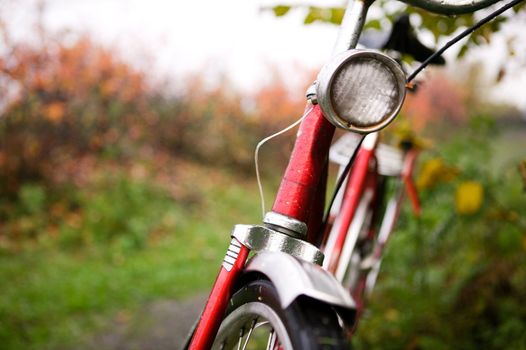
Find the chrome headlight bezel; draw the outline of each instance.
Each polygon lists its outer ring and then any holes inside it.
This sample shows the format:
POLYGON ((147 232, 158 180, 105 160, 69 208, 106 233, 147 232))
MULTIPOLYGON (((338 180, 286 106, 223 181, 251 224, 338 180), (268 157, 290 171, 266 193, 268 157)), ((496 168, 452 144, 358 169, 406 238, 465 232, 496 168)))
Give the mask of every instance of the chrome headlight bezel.
POLYGON ((400 66, 395 60, 380 52, 373 50, 364 50, 352 49, 335 56, 330 62, 323 67, 319 74, 317 79, 316 90, 317 100, 324 115, 333 125, 346 130, 361 133, 367 133, 377 131, 388 125, 397 115, 402 105, 405 98, 405 91, 406 77, 404 72, 400 66), (371 62, 379 63, 389 71, 393 76, 395 82, 394 87, 396 89, 397 99, 390 111, 377 122, 366 125, 358 125, 361 123, 353 122, 352 116, 342 116, 337 113, 334 105, 332 93, 332 85, 339 72, 349 64, 358 60, 371 60, 371 62))

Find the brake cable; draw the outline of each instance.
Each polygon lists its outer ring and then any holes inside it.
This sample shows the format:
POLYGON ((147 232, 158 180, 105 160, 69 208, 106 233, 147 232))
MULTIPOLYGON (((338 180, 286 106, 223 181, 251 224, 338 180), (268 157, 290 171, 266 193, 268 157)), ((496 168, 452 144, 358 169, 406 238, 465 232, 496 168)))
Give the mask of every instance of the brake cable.
MULTIPOLYGON (((525 0, 513 0, 513 1, 496 10, 480 20, 475 24, 465 30, 449 41, 442 47, 430 56, 408 76, 407 83, 410 83, 424 68, 428 66, 433 59, 443 54, 446 50, 459 41, 493 19, 514 6, 525 0)), ((324 232, 329 220, 330 212, 336 198, 336 197, 348 174, 360 147, 366 135, 365 135, 359 140, 358 144, 350 158, 346 166, 337 181, 330 201, 322 221, 321 232, 324 232)))

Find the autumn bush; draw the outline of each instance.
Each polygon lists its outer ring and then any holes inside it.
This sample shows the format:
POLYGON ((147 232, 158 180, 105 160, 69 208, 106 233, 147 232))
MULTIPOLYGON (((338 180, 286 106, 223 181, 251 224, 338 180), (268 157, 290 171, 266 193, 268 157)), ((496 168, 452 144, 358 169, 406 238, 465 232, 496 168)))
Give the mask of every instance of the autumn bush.
POLYGON ((115 59, 110 51, 98 46, 85 37, 70 46, 50 43, 42 47, 16 45, 10 54, 0 61, 3 87, 5 91, 13 91, 12 95, 2 96, 2 122, 0 126, 2 171, 1 178, 2 187, 0 193, 4 195, 14 195, 24 182, 40 182, 49 183, 62 177, 68 166, 89 155, 109 153, 116 148, 122 149, 128 140, 140 137, 135 131, 138 117, 146 114, 146 85, 144 76, 126 64, 115 59))
MULTIPOLYGON (((227 167, 244 175, 253 174, 253 149, 258 141, 298 118, 304 102, 301 94, 295 99, 291 97, 284 82, 276 77, 253 94, 240 94, 227 83, 213 87, 207 86, 199 75, 187 78, 186 87, 182 93, 170 93, 169 82, 156 82, 108 48, 98 44, 84 36, 72 41, 54 40, 51 34, 41 33, 47 39, 38 44, 18 43, 0 57, 0 83, 2 90, 10 92, 0 96, 1 115, 0 135, 0 222, 4 223, 0 229, 0 236, 10 235, 14 237, 36 236, 43 222, 37 221, 23 226, 16 218, 29 213, 16 209, 24 206, 24 193, 46 198, 37 202, 42 212, 53 212, 51 208, 62 207, 61 214, 75 213, 81 216, 85 214, 74 194, 75 189, 88 187, 101 172, 132 172, 139 165, 154 178, 163 178, 163 186, 183 168, 177 162, 200 162, 209 166, 227 167)), ((265 159, 266 165, 263 169, 274 175, 280 172, 288 153, 291 141, 282 138, 265 147, 265 151, 273 156, 265 159)), ((175 199, 180 200, 190 197, 183 194, 175 199)))
MULTIPOLYGON (((87 37, 64 41, 44 33, 47 39, 38 44, 18 43, 0 55, 0 172, 0 254, 3 278, 15 281, 0 302, 0 338, 8 348, 24 348, 36 340, 46 344, 59 327, 49 320, 51 314, 65 324, 79 317, 79 311, 96 313, 107 307, 113 311, 124 302, 136 305, 151 297, 180 297, 169 290, 186 287, 200 276, 214 276, 216 265, 207 263, 220 258, 229 236, 225 220, 252 220, 259 213, 255 187, 250 191, 239 185, 252 174, 254 144, 301 116, 305 97, 291 95, 285 82, 274 73, 272 80, 251 94, 238 92, 227 83, 210 87, 200 76, 186 78, 183 92, 171 93, 167 83, 155 81, 107 47, 101 46, 87 37), (156 280, 149 281, 152 263, 158 264, 156 246, 150 243, 165 238, 175 251, 163 252, 164 269, 160 269, 156 280), (36 252, 50 246, 60 251, 61 264, 54 271, 36 252), (68 253, 95 250, 96 272, 87 269, 68 253), (144 286, 137 286, 137 265, 118 265, 135 256, 148 255, 140 270, 144 286), (49 270, 62 290, 61 299, 66 305, 56 306, 49 303, 58 290, 47 282, 49 270), (70 282, 79 271, 88 283, 70 282), (111 295, 98 305, 92 294, 111 295), (130 275, 115 284, 112 278, 117 274, 130 275), (204 196, 215 198, 213 203, 205 202, 204 196), (153 292, 158 283, 164 293, 153 292), (97 269, 111 267, 106 275, 97 269), (15 283, 32 286, 27 291, 15 283), (62 269, 72 271, 64 279, 62 269), (233 178, 225 182, 226 172, 233 178)), ((389 129, 404 134, 417 132, 444 138, 445 142, 433 148, 428 141, 414 140, 426 146, 417 180, 424 208, 422 218, 416 221, 405 211, 398 230, 390 242, 378 286, 355 339, 356 349, 521 348, 525 342, 526 311, 522 299, 526 292, 525 276, 526 224, 522 214, 526 205, 515 163, 502 164, 494 154, 495 120, 472 109, 470 90, 439 75, 426 83, 416 95, 409 96, 401 117, 389 129)), ((262 159, 269 176, 280 177, 293 137, 284 137, 265 146, 262 159)), ((201 280, 195 288, 203 288, 209 281, 201 280)), ((313 74, 305 72, 307 83, 313 74)), ((514 151, 523 157, 523 149, 514 151)))

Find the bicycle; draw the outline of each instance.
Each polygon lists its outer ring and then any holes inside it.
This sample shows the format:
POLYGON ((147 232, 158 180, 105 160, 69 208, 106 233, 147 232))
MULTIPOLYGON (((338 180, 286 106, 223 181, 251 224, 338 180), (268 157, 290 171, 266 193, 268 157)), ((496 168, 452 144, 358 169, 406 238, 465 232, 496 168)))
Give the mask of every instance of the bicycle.
MULTIPOLYGON (((374 139, 368 142, 374 145, 373 152, 367 152, 367 146, 362 145, 357 156, 356 163, 363 166, 354 168, 344 184, 344 191, 339 191, 329 214, 322 246, 325 256, 323 267, 333 273, 337 279, 351 294, 356 304, 358 315, 363 310, 365 294, 371 294, 379 272, 384 249, 397 221, 405 195, 409 198, 416 218, 420 215, 421 209, 418 195, 412 176, 419 151, 411 142, 405 142, 402 149, 379 143, 374 139), (386 188, 389 181, 394 181, 394 188, 388 196, 386 188), (354 188, 358 188, 360 192, 355 194, 354 188), (359 181, 364 183, 359 186, 355 185, 359 181)), ((350 153, 357 149, 359 140, 352 134, 346 134, 331 146, 329 159, 340 166, 339 174, 344 173, 350 153)), ((376 140, 379 134, 371 134, 376 140)))
MULTIPOLYGON (((231 233, 232 239, 205 308, 185 347, 193 350, 214 349, 245 349, 248 345, 276 349, 345 349, 349 347, 349 339, 363 308, 363 294, 374 286, 380 266, 383 249, 394 226, 405 190, 417 215, 420 209, 417 193, 410 177, 419 151, 409 143, 402 153, 378 144, 378 132, 394 120, 402 105, 408 85, 422 68, 433 62, 449 47, 466 35, 522 0, 514 0, 491 14, 431 55, 408 78, 397 60, 375 50, 356 48, 371 0, 356 0, 347 4, 333 57, 321 70, 316 81, 307 92, 307 104, 287 168, 283 177, 271 211, 265 214, 262 225, 235 225, 231 233), (329 156, 342 167, 330 212, 324 216, 329 156), (401 179, 395 193, 387 202, 385 213, 380 214, 385 181, 389 176, 401 179), (363 135, 356 140, 346 136, 331 146, 336 127, 363 135), (373 222, 380 222, 378 231, 373 222), (391 166, 385 165, 390 158, 391 166)), ((457 14, 471 12, 494 4, 499 0, 403 0, 409 4, 440 14, 457 14)))

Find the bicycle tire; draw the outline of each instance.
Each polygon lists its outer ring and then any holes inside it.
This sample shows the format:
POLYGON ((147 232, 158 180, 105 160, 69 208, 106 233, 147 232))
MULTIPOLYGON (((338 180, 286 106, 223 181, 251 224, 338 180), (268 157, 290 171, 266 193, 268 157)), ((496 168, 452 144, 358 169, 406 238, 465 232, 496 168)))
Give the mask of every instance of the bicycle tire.
POLYGON ((260 279, 249 283, 239 289, 232 297, 212 349, 262 349, 277 347, 268 347, 272 334, 276 334, 280 344, 277 348, 286 350, 296 349, 307 350, 331 350, 350 349, 350 345, 339 322, 337 314, 331 306, 313 299, 300 297, 284 310, 281 306, 278 293, 272 283, 268 280, 260 279), (263 331, 263 342, 256 343, 255 332, 263 331))

